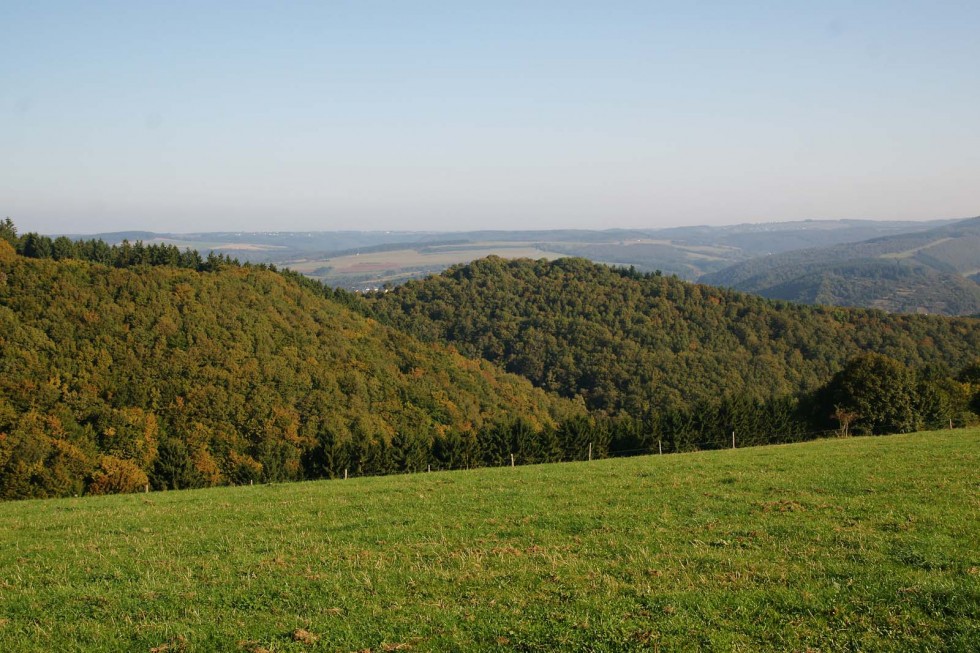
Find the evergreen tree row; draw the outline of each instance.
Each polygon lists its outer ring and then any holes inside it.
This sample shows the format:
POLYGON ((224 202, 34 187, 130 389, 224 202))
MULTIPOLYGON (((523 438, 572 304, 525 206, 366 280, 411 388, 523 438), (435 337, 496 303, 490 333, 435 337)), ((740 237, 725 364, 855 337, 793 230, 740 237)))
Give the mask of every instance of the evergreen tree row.
POLYGON ((372 315, 369 306, 355 295, 339 288, 334 289, 320 281, 285 268, 279 269, 274 264, 241 262, 235 257, 211 251, 204 257, 196 250, 188 248, 181 250, 176 246, 164 243, 145 244, 141 241, 131 243, 127 240, 111 245, 100 239, 73 240, 65 236, 53 238, 33 232, 20 235, 13 221, 8 217, 0 222, 0 239, 7 241, 14 249, 16 253, 27 258, 62 260, 75 259, 120 268, 147 266, 165 266, 205 272, 215 272, 231 267, 254 268, 278 273, 310 291, 343 304, 349 308, 367 316, 372 315))
MULTIPOLYGON (((895 359, 873 354, 856 358, 824 386, 808 396, 778 398, 765 402, 738 396, 702 402, 687 407, 657 410, 642 416, 575 415, 553 426, 539 427, 521 418, 495 421, 476 433, 465 434, 450 430, 430 439, 406 437, 399 433, 389 441, 338 437, 328 431, 321 432, 302 459, 306 478, 332 478, 547 463, 800 442, 822 437, 898 433, 976 424, 980 410, 980 361, 970 365, 955 379, 936 375, 934 370, 911 370, 895 359)), ((161 453, 161 459, 178 461, 174 464, 158 463, 152 482, 159 488, 197 487, 206 484, 206 479, 194 475, 185 452, 161 453)))
POLYGON ((136 266, 168 266, 203 271, 214 271, 229 266, 240 267, 240 261, 227 255, 211 252, 204 257, 197 251, 188 248, 182 251, 176 246, 164 243, 145 244, 140 241, 131 244, 127 239, 118 244, 111 245, 100 239, 73 240, 65 236, 53 238, 32 232, 19 236, 16 227, 9 217, 0 222, 0 237, 12 245, 18 254, 27 258, 60 260, 75 259, 120 268, 136 266))

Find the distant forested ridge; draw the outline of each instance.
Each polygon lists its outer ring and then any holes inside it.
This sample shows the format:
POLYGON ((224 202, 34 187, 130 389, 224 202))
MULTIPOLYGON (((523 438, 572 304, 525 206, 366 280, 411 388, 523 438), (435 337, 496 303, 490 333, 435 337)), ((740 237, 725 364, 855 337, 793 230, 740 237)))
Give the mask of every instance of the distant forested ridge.
POLYGON ((706 275, 700 279, 703 283, 734 288, 768 297, 816 304, 871 307, 896 312, 924 312, 949 315, 972 315, 980 311, 980 218, 973 218, 926 230, 825 247, 805 249, 752 259, 706 275))
POLYGON ((969 364, 980 349, 980 323, 977 319, 888 314, 880 311, 807 306, 768 300, 743 293, 685 282, 675 278, 607 267, 579 259, 507 261, 493 257, 449 269, 442 274, 371 296, 372 309, 382 319, 427 341, 451 343, 466 355, 483 357, 531 380, 537 386, 570 397, 582 397, 589 408, 609 414, 633 414, 689 406, 727 396, 761 401, 810 392, 827 382, 848 360, 866 352, 881 353, 913 367, 935 366, 951 374, 969 364))
POLYGON ((130 491, 146 483, 159 488, 287 480, 343 474, 387 473, 422 468, 459 448, 469 455, 493 455, 477 448, 481 434, 522 428, 529 442, 572 417, 584 415, 583 407, 532 388, 528 381, 384 326, 316 293, 295 279, 256 267, 217 266, 206 273, 167 265, 116 267, 71 259, 30 259, 18 256, 6 238, 0 240, 0 498, 130 491))

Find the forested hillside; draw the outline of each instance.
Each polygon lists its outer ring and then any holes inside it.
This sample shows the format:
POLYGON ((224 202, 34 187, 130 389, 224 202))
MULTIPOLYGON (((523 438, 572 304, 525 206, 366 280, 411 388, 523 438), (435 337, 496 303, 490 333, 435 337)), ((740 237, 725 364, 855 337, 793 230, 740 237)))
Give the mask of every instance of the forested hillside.
POLYGON ((734 430, 741 446, 807 439, 829 433, 890 433, 974 422, 980 409, 980 361, 975 360, 980 322, 799 306, 574 259, 506 262, 494 256, 388 293, 361 298, 291 272, 158 244, 80 241, 17 233, 11 221, 0 222, 0 499, 186 487, 553 461, 731 446, 734 430), (527 378, 506 374, 481 355, 527 378))
POLYGON ((749 260, 705 276, 701 279, 704 283, 734 288, 768 297, 816 304, 872 307, 895 312, 923 312, 951 315, 969 315, 980 313, 980 286, 975 282, 980 273, 980 217, 920 232, 897 235, 829 247, 813 248, 749 260))
POLYGON ((877 352, 916 367, 933 366, 952 373, 967 365, 980 349, 980 320, 887 314, 877 311, 814 307, 771 301, 742 293, 684 282, 674 278, 615 269, 578 259, 562 259, 555 262, 488 258, 372 296, 372 307, 381 318, 426 340, 452 343, 467 355, 485 357, 545 388, 569 397, 582 396, 590 408, 612 413, 645 414, 648 410, 671 408, 736 396, 759 400, 808 392, 827 382, 849 359, 864 352, 877 352))
POLYGON ((109 266, 76 260, 28 259, 17 255, 6 240, 0 240, 0 498, 126 491, 148 484, 162 488, 295 479, 349 473, 380 473, 424 467, 433 451, 446 451, 453 442, 475 442, 482 432, 516 422, 532 437, 583 411, 582 407, 535 389, 525 380, 382 325, 316 293, 295 279, 264 269, 226 265, 217 261, 205 272, 164 265, 109 266))

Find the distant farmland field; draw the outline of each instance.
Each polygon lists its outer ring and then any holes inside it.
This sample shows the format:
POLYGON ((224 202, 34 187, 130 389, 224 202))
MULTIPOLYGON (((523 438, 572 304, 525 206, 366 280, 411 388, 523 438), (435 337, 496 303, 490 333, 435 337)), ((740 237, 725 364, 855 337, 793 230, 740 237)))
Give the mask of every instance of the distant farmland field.
POLYGON ((0 651, 300 651, 775 650, 976 651, 980 642, 980 430, 964 430, 578 463, 192 491, 0 504, 0 651))
POLYGON ((386 282, 397 283, 440 271, 454 264, 465 263, 492 255, 508 258, 556 259, 566 255, 535 247, 533 243, 493 242, 483 242, 463 245, 432 246, 375 252, 354 253, 336 257, 319 259, 308 259, 286 262, 286 266, 298 272, 319 278, 332 285, 353 288, 379 286, 386 282))

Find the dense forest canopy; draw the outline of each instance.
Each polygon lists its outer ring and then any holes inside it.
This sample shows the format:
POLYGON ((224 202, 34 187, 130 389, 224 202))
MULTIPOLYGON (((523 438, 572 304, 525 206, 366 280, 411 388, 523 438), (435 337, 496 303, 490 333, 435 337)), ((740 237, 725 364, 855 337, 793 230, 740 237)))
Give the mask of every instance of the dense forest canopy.
POLYGON ((25 259, 0 239, 0 496, 12 497, 127 490, 146 482, 162 487, 295 479, 335 474, 349 467, 352 474, 418 468, 438 438, 472 438, 506 420, 519 420, 537 433, 583 411, 581 407, 533 388, 527 381, 396 331, 317 294, 288 277, 264 269, 231 266, 209 273, 162 265, 119 268, 75 260, 25 259), (403 459, 415 448, 423 452, 421 461, 403 459))
POLYGON ((935 365, 955 372, 971 361, 980 348, 980 319, 887 314, 879 311, 806 306, 768 300, 742 293, 685 282, 675 278, 607 267, 579 259, 507 261, 491 257, 370 297, 373 310, 386 321, 425 340, 452 343, 465 354, 483 357, 532 380, 536 385, 568 397, 582 396, 590 408, 608 413, 642 414, 650 410, 684 406, 725 396, 745 396, 760 400, 812 391, 829 380, 850 359, 864 352, 878 352, 913 366, 935 365))
POLYGON ((570 258, 554 262, 486 259, 366 300, 294 273, 163 245, 74 241, 18 232, 8 219, 0 222, 0 499, 186 487, 567 460, 732 446, 734 432, 741 446, 802 440, 829 433, 884 433, 974 422, 980 409, 980 360, 973 359, 979 321, 892 316, 877 312, 801 307, 570 258), (490 358, 553 392, 534 388, 527 380, 504 372, 479 356, 490 358))

